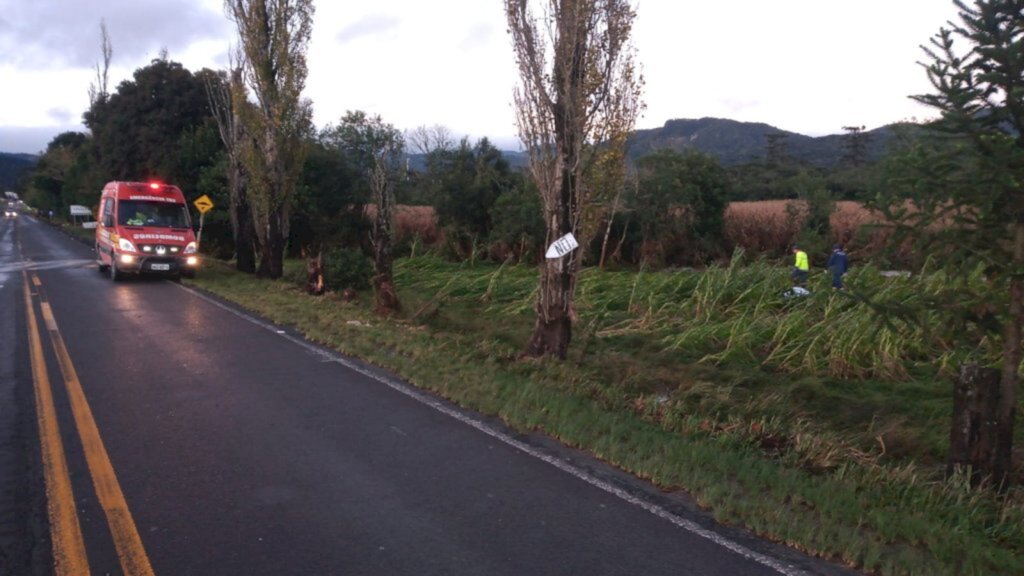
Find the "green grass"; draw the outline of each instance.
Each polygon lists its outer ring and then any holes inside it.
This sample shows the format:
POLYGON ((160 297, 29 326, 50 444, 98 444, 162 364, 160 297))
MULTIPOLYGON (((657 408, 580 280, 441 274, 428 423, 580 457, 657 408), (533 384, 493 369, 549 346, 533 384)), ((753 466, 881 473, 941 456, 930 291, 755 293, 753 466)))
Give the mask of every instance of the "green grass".
MULTIPOLYGON (((567 362, 519 357, 531 330, 537 269, 517 266, 451 264, 428 256, 397 261, 395 279, 406 311, 403 319, 383 320, 371 315, 372 294, 349 304, 334 297, 306 297, 293 282, 262 282, 212 262, 195 283, 282 324, 293 325, 315 340, 387 368, 412 382, 474 410, 499 417, 517 430, 539 430, 668 489, 685 489, 722 522, 747 526, 762 535, 878 574, 1024 574, 1024 506, 1017 495, 1001 498, 941 477, 951 403, 950 367, 966 355, 992 356, 988 341, 964 348, 935 317, 920 325, 878 326, 864 303, 827 289, 827 279, 814 279, 813 296, 795 302, 779 296, 788 284, 784 271, 759 262, 704 271, 626 272, 585 271, 580 275, 576 304, 580 319, 567 362)), ((929 295, 943 279, 883 280, 866 268, 849 279, 852 286, 868 284, 905 303, 929 295)), ((288 262, 291 273, 303 263, 288 262)))
POLYGON ((88 229, 81 226, 77 226, 67 222, 54 220, 52 225, 54 225, 70 235, 85 241, 92 241, 95 237, 96 232, 95 229, 88 229))

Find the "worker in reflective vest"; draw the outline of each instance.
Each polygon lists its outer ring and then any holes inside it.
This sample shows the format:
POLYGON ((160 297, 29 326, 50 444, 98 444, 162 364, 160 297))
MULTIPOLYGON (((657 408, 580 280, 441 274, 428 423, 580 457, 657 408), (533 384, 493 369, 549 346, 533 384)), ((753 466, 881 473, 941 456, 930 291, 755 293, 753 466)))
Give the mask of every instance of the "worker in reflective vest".
POLYGON ((805 284, 808 278, 809 272, 809 264, 807 254, 796 245, 794 243, 792 250, 795 257, 794 265, 791 274, 794 283, 801 286, 805 284))

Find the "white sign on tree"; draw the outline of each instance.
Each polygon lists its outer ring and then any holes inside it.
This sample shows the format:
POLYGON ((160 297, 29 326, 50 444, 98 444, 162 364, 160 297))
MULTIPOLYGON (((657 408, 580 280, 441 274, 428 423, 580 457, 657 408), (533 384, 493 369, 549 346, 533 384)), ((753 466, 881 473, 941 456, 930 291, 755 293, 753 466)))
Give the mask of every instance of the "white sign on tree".
POLYGON ((579 246, 577 241, 571 232, 556 240, 556 241, 549 246, 546 253, 546 258, 551 259, 561 258, 575 249, 579 246))

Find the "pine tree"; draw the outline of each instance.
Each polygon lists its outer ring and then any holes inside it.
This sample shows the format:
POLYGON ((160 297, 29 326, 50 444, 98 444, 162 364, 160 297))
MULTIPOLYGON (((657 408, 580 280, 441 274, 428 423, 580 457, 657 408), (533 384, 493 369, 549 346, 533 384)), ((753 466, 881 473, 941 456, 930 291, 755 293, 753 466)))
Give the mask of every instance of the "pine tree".
POLYGON ((997 444, 987 470, 998 484, 1005 487, 1011 467, 1013 429, 1022 352, 1021 328, 1024 321, 1024 0, 978 0, 972 5, 956 0, 961 23, 941 28, 924 50, 930 62, 923 63, 935 91, 912 98, 941 112, 941 118, 928 126, 927 138, 900 157, 888 185, 895 194, 886 201, 890 220, 898 223, 896 241, 916 237, 922 253, 935 255, 950 275, 949 298, 935 304, 954 322, 971 327, 1002 342, 1002 363, 997 412, 997 444), (984 294, 970 294, 963 279, 981 266, 988 287, 984 294))

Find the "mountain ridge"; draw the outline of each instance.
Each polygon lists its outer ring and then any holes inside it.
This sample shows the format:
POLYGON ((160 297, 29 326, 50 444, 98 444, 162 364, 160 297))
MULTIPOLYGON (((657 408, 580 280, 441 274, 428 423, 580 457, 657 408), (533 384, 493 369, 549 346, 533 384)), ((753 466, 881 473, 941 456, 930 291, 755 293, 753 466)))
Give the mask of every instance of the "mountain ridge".
MULTIPOLYGON (((769 136, 778 135, 786 157, 792 161, 820 167, 832 167, 840 164, 846 151, 844 147, 848 134, 835 134, 815 137, 784 130, 763 122, 748 122, 711 117, 693 119, 668 119, 662 127, 635 130, 628 140, 628 155, 633 160, 655 151, 667 149, 682 153, 693 149, 713 156, 723 165, 727 166, 768 160, 769 136)), ((0 152, 0 189, 13 190, 18 178, 23 171, 35 165, 40 157, 32 154, 0 152)), ((866 159, 869 163, 883 157, 894 134, 895 124, 864 131, 866 159)), ((513 167, 525 167, 529 159, 524 151, 502 150, 503 154, 513 167)), ((422 171, 425 165, 423 154, 410 154, 410 168, 422 171)))
MULTIPOLYGON (((822 167, 839 165, 845 153, 844 145, 848 134, 836 134, 814 137, 784 130, 765 123, 740 121, 710 117, 696 119, 670 119, 660 128, 636 130, 628 141, 629 156, 634 159, 661 149, 669 149, 679 152, 697 150, 714 156, 724 165, 733 165, 766 160, 768 155, 768 136, 779 135, 787 157, 794 161, 822 167)), ((866 141, 866 160, 870 162, 881 158, 894 134, 892 124, 875 129, 862 131, 866 141)))
MULTIPOLYGON (((845 145, 849 134, 834 134, 814 137, 784 130, 762 122, 747 122, 711 117, 694 119, 674 119, 666 121, 662 127, 635 130, 627 142, 627 153, 631 161, 653 152, 666 149, 681 153, 693 150, 708 154, 716 158, 723 165, 728 166, 768 160, 769 135, 779 135, 786 159, 790 161, 820 167, 832 167, 840 165, 846 152, 845 145)), ((865 160, 871 162, 882 159, 895 133, 893 124, 862 132, 865 142, 865 160)), ((524 151, 501 150, 512 167, 525 167, 529 159, 524 151)), ((410 168, 421 171, 425 163, 423 154, 410 155, 410 168)))
POLYGON ((13 191, 20 176, 24 171, 34 166, 39 161, 39 156, 33 154, 21 153, 12 153, 0 152, 0 191, 13 191))

